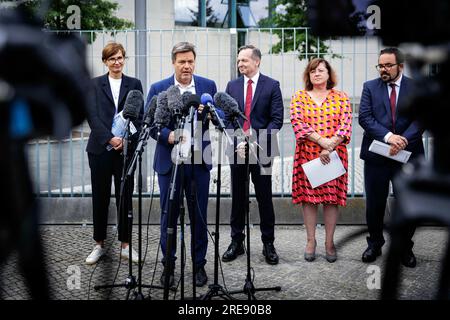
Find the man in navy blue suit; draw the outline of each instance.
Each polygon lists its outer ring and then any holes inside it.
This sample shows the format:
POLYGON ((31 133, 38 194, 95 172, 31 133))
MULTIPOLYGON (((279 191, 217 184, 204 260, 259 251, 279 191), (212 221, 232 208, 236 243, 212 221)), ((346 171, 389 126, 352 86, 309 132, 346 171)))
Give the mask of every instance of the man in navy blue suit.
MULTIPOLYGON (((226 92, 238 102, 240 110, 245 113, 247 120, 239 119, 241 126, 246 134, 252 133, 250 139, 255 141, 261 147, 252 147, 257 153, 258 161, 249 162, 249 170, 254 186, 259 209, 261 237, 263 244, 263 254, 268 264, 277 264, 279 259, 274 246, 274 235, 275 217, 272 199, 272 179, 270 171, 274 157, 279 155, 278 144, 276 134, 281 128, 283 123, 283 102, 279 82, 260 73, 261 54, 260 50, 252 45, 247 45, 240 48, 238 54, 238 66, 241 76, 227 84, 226 92)), ((234 260, 239 255, 244 253, 243 243, 244 237, 245 217, 244 206, 246 201, 245 196, 245 178, 247 174, 246 167, 241 158, 245 157, 245 142, 236 142, 236 151, 231 158, 232 199, 231 226, 231 243, 222 257, 222 261, 226 262, 234 260)), ((237 124, 227 117, 227 128, 238 129, 237 124)))
MULTIPOLYGON (((176 209, 174 220, 178 219, 179 213, 179 194, 182 188, 188 201, 191 196, 191 181, 195 176, 197 203, 194 210, 188 206, 191 222, 195 210, 195 235, 192 235, 191 245, 195 247, 195 273, 196 286, 202 287, 207 281, 207 276, 204 267, 206 263, 206 255, 208 242, 207 227, 207 205, 208 201, 211 164, 211 151, 209 147, 210 143, 208 130, 209 124, 209 117, 202 113, 204 105, 200 105, 197 110, 196 130, 200 135, 201 141, 196 140, 194 153, 201 152, 201 163, 197 163, 192 166, 189 161, 185 161, 183 185, 181 189, 179 177, 176 181, 175 205, 176 209), (203 122, 203 116, 207 118, 203 122)), ((180 42, 173 47, 171 56, 175 74, 165 79, 151 85, 147 99, 147 109, 152 97, 174 85, 183 93, 187 91, 200 96, 204 93, 214 96, 217 90, 214 81, 194 75, 196 52, 193 44, 186 42, 180 42)), ((156 127, 152 127, 151 134, 157 142, 153 168, 158 174, 158 179, 160 190, 161 222, 161 248, 164 256, 166 252, 169 205, 168 195, 172 169, 172 160, 171 155, 175 140, 176 119, 172 118, 168 126, 161 128, 159 138, 156 127)), ((176 231, 173 236, 173 246, 170 258, 163 256, 162 263, 171 263, 170 286, 173 284, 173 273, 176 257, 176 231)), ((165 273, 161 277, 161 284, 164 285, 165 273)), ((195 155, 195 159, 200 158, 195 155)))
MULTIPOLYGON (((360 158, 364 160, 364 168, 366 199, 366 216, 369 233, 367 240, 368 246, 362 255, 362 262, 374 262, 382 253, 381 249, 385 242, 383 234, 383 224, 385 211, 389 190, 389 184, 402 167, 402 163, 387 158, 369 151, 369 147, 374 139, 390 145, 390 154, 395 155, 401 150, 406 150, 412 152, 410 160, 424 154, 424 148, 422 140, 423 130, 414 122, 399 113, 398 108, 407 98, 413 89, 412 80, 401 73, 403 72, 404 55, 396 48, 381 49, 377 67, 381 77, 364 83, 359 112, 359 122, 364 130, 364 134, 361 149, 360 158)), ((412 238, 416 229, 411 227, 408 231, 408 249, 402 254, 401 261, 404 266, 414 268, 416 265, 416 259, 412 250, 413 245, 412 238)), ((396 190, 394 182, 393 184, 394 196, 396 190)))

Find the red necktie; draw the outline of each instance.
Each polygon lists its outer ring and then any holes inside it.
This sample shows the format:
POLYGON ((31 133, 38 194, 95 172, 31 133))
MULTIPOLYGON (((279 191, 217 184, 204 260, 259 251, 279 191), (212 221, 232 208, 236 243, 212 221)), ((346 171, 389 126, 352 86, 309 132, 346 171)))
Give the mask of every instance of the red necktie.
POLYGON ((250 126, 250 118, 252 99, 252 84, 253 82, 250 78, 247 83, 247 88, 245 104, 245 115, 248 120, 245 120, 243 127, 244 132, 246 132, 249 130, 250 126))
POLYGON ((395 118, 396 100, 396 85, 393 83, 390 84, 392 91, 391 89, 390 99, 390 103, 392 118, 392 127, 394 133, 395 131, 395 118))

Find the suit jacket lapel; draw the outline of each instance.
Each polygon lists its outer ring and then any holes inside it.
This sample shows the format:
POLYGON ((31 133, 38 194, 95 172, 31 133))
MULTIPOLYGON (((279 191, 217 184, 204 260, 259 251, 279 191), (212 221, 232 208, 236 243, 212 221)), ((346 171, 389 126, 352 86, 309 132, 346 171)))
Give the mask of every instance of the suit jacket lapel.
POLYGON ((238 84, 238 104, 242 112, 245 112, 245 106, 244 87, 244 78, 242 75, 239 79, 238 84))
POLYGON ((194 79, 195 89, 196 95, 200 96, 199 97, 205 92, 202 86, 202 85, 198 79, 195 75, 193 75, 194 79))
POLYGON ((108 79, 108 74, 105 74, 102 78, 102 88, 105 94, 110 100, 113 106, 114 106, 114 100, 112 94, 111 88, 108 79))
POLYGON ((388 95, 387 84, 380 79, 379 81, 380 87, 379 89, 380 91, 381 96, 383 100, 386 111, 386 113, 391 121, 392 123, 392 114, 391 110, 389 97, 388 95))
POLYGON ((258 98, 263 89, 265 80, 265 76, 261 74, 260 75, 258 81, 252 101, 251 110, 253 110, 253 109, 256 104, 258 98))

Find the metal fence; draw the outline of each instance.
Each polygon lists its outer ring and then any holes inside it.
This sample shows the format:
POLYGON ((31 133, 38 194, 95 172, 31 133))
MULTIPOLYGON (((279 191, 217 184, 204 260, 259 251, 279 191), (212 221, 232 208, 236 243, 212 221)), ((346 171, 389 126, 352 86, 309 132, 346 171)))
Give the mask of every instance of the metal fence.
MULTIPOLYGON (((124 70, 125 74, 140 78, 146 91, 152 83, 170 76, 173 72, 170 55, 172 46, 179 41, 189 41, 195 44, 197 49, 196 69, 195 73, 216 81, 218 91, 224 91, 227 82, 235 76, 235 60, 238 40, 253 44, 261 49, 263 56, 261 66, 261 72, 280 81, 285 110, 283 127, 279 134, 281 156, 275 160, 273 171, 273 194, 283 197, 291 196, 291 183, 293 156, 295 149, 295 138, 289 119, 289 106, 291 97, 295 91, 302 88, 302 74, 308 59, 313 56, 325 57, 331 64, 338 76, 337 89, 345 91, 349 95, 353 110, 353 129, 351 142, 348 146, 349 158, 349 180, 348 193, 351 197, 363 195, 363 162, 358 158, 363 129, 358 125, 358 107, 363 82, 378 76, 374 67, 382 44, 377 39, 365 38, 314 39, 315 48, 320 48, 319 42, 323 41, 332 52, 321 52, 311 48, 311 39, 308 28, 232 29, 208 29, 187 28, 164 30, 90 31, 77 32, 90 42, 87 52, 87 59, 92 76, 97 76, 108 71, 101 61, 101 51, 108 41, 113 40, 123 43, 128 57, 124 70), (279 42, 281 51, 275 54, 271 48, 279 42), (135 41, 142 38, 143 33, 147 42, 135 41), (144 56, 136 53, 145 52, 144 56)), ((86 123, 72 131, 71 135, 61 142, 48 138, 31 141, 27 148, 31 173, 33 179, 35 193, 42 197, 80 197, 90 196, 91 191, 90 172, 85 148, 89 134, 89 127, 86 123)), ((152 168, 155 143, 150 139, 144 155, 144 195, 148 196, 152 192, 159 193, 158 186, 152 168)), ((231 184, 228 166, 222 166, 222 194, 229 194, 231 184)), ((210 193, 215 195, 216 187, 213 182, 217 174, 216 166, 211 173, 210 193)), ((427 150, 432 146, 427 137, 425 141, 427 150)))

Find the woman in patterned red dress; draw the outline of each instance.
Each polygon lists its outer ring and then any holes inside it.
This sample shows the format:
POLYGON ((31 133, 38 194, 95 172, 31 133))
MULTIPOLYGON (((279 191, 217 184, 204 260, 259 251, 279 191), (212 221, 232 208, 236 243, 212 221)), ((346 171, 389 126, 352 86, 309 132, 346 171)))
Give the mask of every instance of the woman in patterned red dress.
POLYGON ((290 108, 290 117, 296 138, 296 147, 293 170, 292 191, 293 204, 301 204, 303 209, 304 222, 307 234, 307 242, 304 255, 305 259, 310 262, 315 259, 316 241, 315 232, 319 204, 323 205, 325 228, 325 241, 326 261, 331 262, 336 261, 337 257, 333 239, 338 215, 338 206, 346 206, 348 173, 313 189, 300 165, 314 159, 319 158, 323 164, 328 164, 330 160, 330 152, 336 150, 346 170, 348 166, 348 158, 346 146, 349 142, 351 134, 352 114, 350 103, 346 94, 332 88, 336 85, 336 76, 329 63, 321 58, 314 58, 308 64, 303 75, 306 90, 299 90, 292 97, 290 108))

